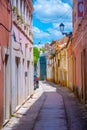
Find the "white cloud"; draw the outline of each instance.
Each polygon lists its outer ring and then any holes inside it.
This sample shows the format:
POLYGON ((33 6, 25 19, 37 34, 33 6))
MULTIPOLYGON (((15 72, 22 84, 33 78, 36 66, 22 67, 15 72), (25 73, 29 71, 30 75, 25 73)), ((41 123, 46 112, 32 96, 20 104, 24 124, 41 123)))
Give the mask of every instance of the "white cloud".
POLYGON ((34 37, 35 39, 39 39, 40 42, 40 39, 47 39, 47 42, 49 42, 49 39, 54 40, 55 39, 59 39, 61 36, 62 38, 62 36, 61 32, 56 29, 52 28, 48 28, 46 32, 43 31, 36 27, 33 27, 33 31, 34 37))
MULTIPOLYGON (((73 29, 72 28, 72 22, 64 22, 65 27, 65 31, 73 29)), ((58 29, 59 31, 59 27, 60 23, 53 23, 53 27, 54 29, 58 29)))
POLYGON ((61 32, 59 31, 57 30, 59 29, 49 28, 48 27, 48 31, 50 35, 50 37, 54 38, 54 36, 57 40, 60 36, 61 38, 61 32))
POLYGON ((50 22, 57 21, 62 18, 62 19, 66 18, 70 20, 71 18, 72 9, 71 8, 69 5, 70 4, 67 4, 60 1, 62 0, 37 0, 34 5, 34 17, 35 17, 43 22, 50 22))
POLYGON ((33 31, 34 37, 38 39, 43 38, 48 38, 50 36, 49 33, 43 31, 36 27, 33 27, 33 31))
MULTIPOLYGON (((59 29, 59 25, 62 21, 64 23, 65 27, 65 32, 67 32, 71 30, 72 30, 72 10, 71 6, 70 6, 67 1, 68 0, 64 1, 66 0, 63 1, 67 2, 67 3, 64 3, 60 0, 36 0, 34 4, 34 11, 33 15, 36 19, 41 21, 43 23, 47 23, 47 24, 51 23, 51 27, 49 28, 43 29, 46 31, 41 30, 37 27, 33 27, 33 30, 34 38, 38 40, 36 41, 44 41, 45 38, 47 41, 48 42, 53 40, 60 39, 62 37, 63 37, 59 29)), ((69 2, 70 4, 71 0, 69 0, 69 2)))
POLYGON ((42 43, 34 46, 38 47, 39 49, 43 47, 44 47, 44 42, 42 45, 42 43))

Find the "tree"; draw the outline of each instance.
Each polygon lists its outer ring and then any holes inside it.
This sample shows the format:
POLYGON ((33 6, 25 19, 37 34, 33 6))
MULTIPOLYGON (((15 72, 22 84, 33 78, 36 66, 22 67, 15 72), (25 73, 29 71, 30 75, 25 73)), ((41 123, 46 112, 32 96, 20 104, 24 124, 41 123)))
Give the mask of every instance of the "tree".
POLYGON ((37 47, 34 47, 33 49, 34 61, 34 66, 36 69, 37 64, 40 54, 40 53, 37 47))
POLYGON ((41 49, 40 47, 40 52, 46 53, 45 52, 47 51, 46 48, 42 47, 41 49))

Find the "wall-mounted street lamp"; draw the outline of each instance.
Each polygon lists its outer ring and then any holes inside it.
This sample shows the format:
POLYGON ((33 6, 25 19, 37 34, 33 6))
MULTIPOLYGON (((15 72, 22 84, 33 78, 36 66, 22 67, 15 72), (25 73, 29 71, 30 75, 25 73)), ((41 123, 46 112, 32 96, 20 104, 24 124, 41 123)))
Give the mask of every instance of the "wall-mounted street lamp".
POLYGON ((59 28, 62 34, 68 37, 71 37, 72 36, 72 32, 66 33, 68 32, 64 32, 64 28, 65 26, 62 22, 59 26, 59 28))

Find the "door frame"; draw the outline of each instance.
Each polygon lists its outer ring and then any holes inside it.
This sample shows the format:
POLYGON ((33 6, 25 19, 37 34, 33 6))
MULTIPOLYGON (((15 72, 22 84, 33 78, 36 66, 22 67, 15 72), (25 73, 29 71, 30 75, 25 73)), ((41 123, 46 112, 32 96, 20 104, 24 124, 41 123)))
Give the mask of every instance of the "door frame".
POLYGON ((81 90, 81 98, 84 103, 86 103, 86 49, 83 49, 81 53, 81 74, 82 78, 81 76, 82 81, 81 90))
POLYGON ((3 124, 6 123, 9 119, 11 114, 11 86, 10 86, 10 52, 8 48, 4 48, 4 57, 3 58, 4 59, 4 72, 3 73, 5 74, 3 75, 3 81, 4 83, 3 83, 3 124), (8 56, 8 72, 9 72, 9 76, 8 76, 8 89, 6 90, 7 87, 5 86, 7 83, 6 83, 6 71, 5 72, 6 68, 5 68, 5 57, 6 57, 6 54, 8 56), (6 92, 7 92, 7 96, 8 96, 8 105, 6 105, 6 103, 7 102, 6 99, 7 99, 7 97, 6 97, 6 92), (6 108, 8 108, 6 109, 6 108), (7 110, 8 109, 8 111, 7 110), (6 105, 6 106, 5 105, 6 105), (6 106, 7 106, 7 107, 6 106), (6 107, 6 108, 5 108, 6 107))

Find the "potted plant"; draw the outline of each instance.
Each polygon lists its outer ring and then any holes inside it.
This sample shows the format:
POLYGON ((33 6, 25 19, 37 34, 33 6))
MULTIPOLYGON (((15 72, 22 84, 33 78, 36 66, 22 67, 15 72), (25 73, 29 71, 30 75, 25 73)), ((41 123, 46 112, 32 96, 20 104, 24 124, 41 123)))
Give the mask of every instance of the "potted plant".
POLYGON ((29 35, 33 36, 31 29, 29 32, 29 35))
POLYGON ((24 30, 27 30, 28 26, 25 22, 24 26, 24 30))
POLYGON ((18 10, 16 6, 13 6, 13 10, 12 8, 14 14, 18 15, 18 10))
POLYGON ((19 23, 23 24, 24 23, 23 19, 21 15, 17 15, 17 19, 19 22, 19 23))

